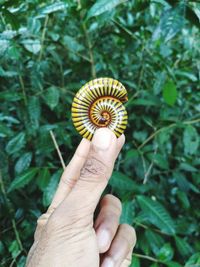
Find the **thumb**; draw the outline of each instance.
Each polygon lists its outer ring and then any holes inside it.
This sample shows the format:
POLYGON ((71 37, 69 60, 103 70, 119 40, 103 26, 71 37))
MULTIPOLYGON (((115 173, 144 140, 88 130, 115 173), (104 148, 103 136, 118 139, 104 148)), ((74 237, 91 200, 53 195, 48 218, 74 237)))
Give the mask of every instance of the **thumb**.
MULTIPOLYGON (((80 176, 76 184, 71 192, 61 204, 60 207, 69 219, 70 212, 74 217, 79 216, 83 216, 81 211, 83 210, 93 214, 102 193, 105 188, 112 173, 115 160, 119 152, 119 146, 120 140, 116 138, 115 134, 110 130, 106 128, 99 128, 95 133, 91 144, 89 153, 85 163, 83 167, 80 172, 80 176)), ((123 139, 124 142, 124 136, 123 139)))

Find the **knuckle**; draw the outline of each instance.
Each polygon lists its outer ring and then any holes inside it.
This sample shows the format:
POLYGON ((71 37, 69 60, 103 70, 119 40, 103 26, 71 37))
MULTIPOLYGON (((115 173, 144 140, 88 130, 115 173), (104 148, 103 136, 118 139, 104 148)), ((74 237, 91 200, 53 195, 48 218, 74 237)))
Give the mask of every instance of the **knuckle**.
POLYGON ((53 214, 49 220, 47 224, 47 231, 48 229, 51 233, 51 231, 56 229, 59 225, 59 223, 58 216, 55 214, 53 214))
POLYGON ((63 215, 60 211, 59 209, 56 209, 50 217, 47 223, 47 229, 50 231, 57 229, 59 229, 61 227, 65 224, 65 216, 63 216, 63 215))
POLYGON ((130 255, 131 256, 127 256, 129 257, 125 259, 122 266, 120 267, 130 267, 131 266, 132 256, 130 255))
POLYGON ((114 213, 114 214, 107 211, 108 212, 103 212, 102 216, 101 214, 102 218, 102 221, 106 222, 106 225, 110 227, 108 228, 113 228, 113 225, 117 224, 118 226, 119 224, 119 217, 118 215, 114 213))
POLYGON ((97 177, 101 176, 105 177, 108 169, 105 163, 102 161, 92 156, 87 160, 86 161, 83 167, 80 172, 80 177, 85 177, 90 176, 97 177))
POLYGON ((114 196, 115 195, 107 194, 102 200, 100 205, 101 205, 102 208, 108 209, 113 213, 120 215, 122 211, 122 204, 120 200, 118 200, 120 199, 114 196))
POLYGON ((72 177, 66 176, 68 175, 64 175, 61 177, 61 181, 65 186, 66 184, 69 188, 73 188, 76 183, 77 180, 72 177))
POLYGON ((50 209, 45 213, 40 216, 37 220, 37 226, 39 227, 43 227, 47 222, 50 216, 53 211, 53 207, 52 209, 48 208, 50 209))

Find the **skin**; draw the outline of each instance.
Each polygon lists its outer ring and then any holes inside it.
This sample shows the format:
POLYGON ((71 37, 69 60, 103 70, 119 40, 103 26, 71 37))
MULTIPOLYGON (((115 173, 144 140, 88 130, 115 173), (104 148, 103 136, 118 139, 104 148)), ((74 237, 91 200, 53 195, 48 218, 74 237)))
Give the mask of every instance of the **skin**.
POLYGON ((132 251, 136 241, 136 237, 134 229, 130 226, 126 224, 119 224, 119 220, 122 209, 120 200, 111 194, 105 196, 100 200, 101 195, 107 184, 112 172, 115 161, 124 143, 125 139, 124 135, 117 139, 114 134, 108 128, 101 128, 96 131, 92 141, 91 142, 83 138, 72 159, 66 168, 62 176, 58 187, 52 202, 46 213, 41 216, 37 222, 37 226, 34 237, 34 243, 31 248, 27 260, 27 267, 104 267, 130 267, 132 251), (100 210, 94 222, 94 213, 99 202, 100 210))

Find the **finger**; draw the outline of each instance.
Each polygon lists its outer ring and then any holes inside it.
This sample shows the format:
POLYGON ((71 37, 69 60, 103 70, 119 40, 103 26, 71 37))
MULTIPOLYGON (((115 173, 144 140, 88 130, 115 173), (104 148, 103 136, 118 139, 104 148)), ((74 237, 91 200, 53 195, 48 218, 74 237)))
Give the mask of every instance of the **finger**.
POLYGON ((121 203, 119 199, 112 195, 108 194, 108 195, 104 196, 100 203, 100 211, 95 222, 94 227, 96 232, 98 245, 99 247, 99 251, 100 253, 104 253, 108 250, 113 239, 117 231, 119 224, 119 219, 121 214, 122 208, 122 207, 121 203))
POLYGON ((84 211, 86 215, 91 214, 87 217, 90 222, 93 217, 93 213, 99 201, 101 195, 107 184, 112 172, 115 160, 123 143, 124 138, 123 135, 119 142, 115 135, 112 131, 107 128, 99 128, 95 133, 91 144, 89 153, 84 165, 80 172, 80 177, 68 197, 64 200, 60 206, 60 211, 57 213, 65 214, 63 219, 69 221, 70 217, 73 217, 73 219, 79 219, 82 214, 83 213, 79 211, 84 211), (68 211, 66 215, 66 210, 68 211))
POLYGON ((101 267, 119 267, 125 260, 129 255, 130 251, 132 251, 132 250, 135 245, 136 241, 136 236, 134 228, 130 226, 127 224, 123 224, 121 225, 120 225, 117 233, 113 241, 109 250, 105 255, 105 256, 101 265, 101 267))
MULTIPOLYGON (((75 184, 80 175, 80 171, 84 164, 87 158, 90 148, 91 143, 87 140, 88 139, 83 138, 70 162, 65 169, 60 181, 58 188, 55 194, 51 204, 50 206, 50 210, 55 209, 67 196, 68 195, 75 184)), ((125 137, 126 136, 122 135, 117 140, 117 156, 120 151, 125 141, 125 137)))
POLYGON ((73 157, 70 162, 65 169, 61 177, 58 187, 51 204, 48 209, 46 213, 42 214, 39 218, 37 222, 37 226, 34 237, 36 241, 39 237, 40 237, 42 229, 46 224, 50 216, 59 204, 65 199, 70 192, 77 180, 80 175, 80 171, 84 164, 88 155, 90 147, 90 143, 87 139, 82 139, 82 140, 77 148, 75 153, 73 157))
POLYGON ((75 184, 80 175, 80 171, 82 168, 87 158, 90 148, 90 144, 91 144, 87 139, 83 138, 76 150, 76 151, 73 157, 70 162, 65 169, 64 172, 61 177, 57 190, 50 206, 50 209, 54 208, 55 209, 67 196, 68 195, 75 184))
POLYGON ((121 267, 129 267, 130 266, 132 261, 132 257, 133 249, 130 249, 130 250, 126 258, 122 263, 120 266, 121 267))

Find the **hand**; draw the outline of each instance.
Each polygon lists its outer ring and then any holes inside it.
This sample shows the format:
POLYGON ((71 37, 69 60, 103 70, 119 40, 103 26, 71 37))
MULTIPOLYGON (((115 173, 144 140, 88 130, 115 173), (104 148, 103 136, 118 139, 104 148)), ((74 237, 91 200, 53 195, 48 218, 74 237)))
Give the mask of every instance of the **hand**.
POLYGON ((131 260, 132 250, 136 241, 135 230, 130 226, 125 224, 119 225, 119 219, 121 212, 121 201, 112 195, 106 195, 100 202, 100 210, 94 223, 94 213, 102 193, 106 186, 111 175, 115 161, 124 143, 124 135, 117 139, 111 131, 105 128, 101 128, 95 132, 92 142, 83 139, 77 149, 71 161, 66 168, 61 178, 57 191, 47 212, 38 219, 34 243, 29 253, 26 267, 125 267, 129 267, 131 260))

